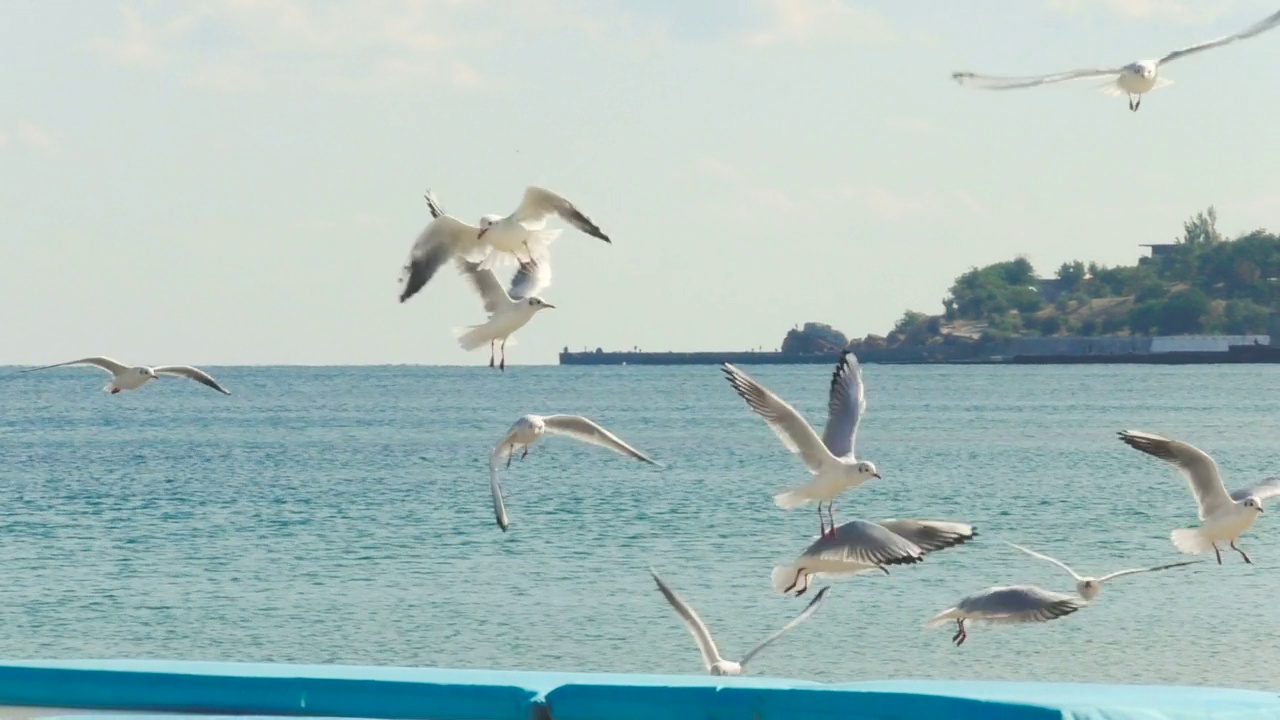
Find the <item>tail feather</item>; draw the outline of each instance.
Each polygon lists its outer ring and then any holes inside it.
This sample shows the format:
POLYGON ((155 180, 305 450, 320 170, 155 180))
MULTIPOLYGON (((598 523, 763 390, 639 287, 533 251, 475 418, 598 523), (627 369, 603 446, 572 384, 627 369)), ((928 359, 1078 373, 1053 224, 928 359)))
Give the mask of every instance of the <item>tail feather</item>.
POLYGON ((467 351, 471 351, 477 349, 492 340, 485 331, 487 326, 483 324, 481 325, 475 325, 462 328, 455 328, 453 332, 459 343, 462 348, 467 351))
POLYGON ((954 619, 958 618, 961 615, 956 607, 952 607, 943 611, 926 622, 926 627, 939 627, 954 619))
POLYGON ((773 497, 775 505, 782 509, 792 509, 800 507, 811 501, 811 498, 807 496, 802 488, 793 488, 777 494, 773 497))
POLYGON ((1201 534, 1198 529, 1188 528, 1174 529, 1169 536, 1173 544, 1181 553, 1196 555, 1208 552, 1212 549, 1212 543, 1201 534))

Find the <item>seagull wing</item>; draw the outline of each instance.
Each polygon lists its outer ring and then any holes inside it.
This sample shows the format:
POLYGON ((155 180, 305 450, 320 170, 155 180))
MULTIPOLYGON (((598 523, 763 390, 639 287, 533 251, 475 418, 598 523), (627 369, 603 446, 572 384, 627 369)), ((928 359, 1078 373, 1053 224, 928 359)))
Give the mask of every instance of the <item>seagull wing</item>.
POLYGON ((962 85, 969 85, 977 88, 995 90, 1004 90, 1030 87, 1061 82, 1073 79, 1114 75, 1119 75, 1123 68, 1107 69, 1098 69, 1081 69, 1060 73, 1037 76, 1012 77, 981 75, 970 72, 952 72, 952 79, 962 85))
POLYGON ((978 535, 972 525, 957 522, 911 519, 884 519, 875 523, 914 544, 926 553, 936 552, 963 544, 978 535))
POLYGON ((830 385, 827 423, 824 430, 823 442, 832 455, 838 457, 853 457, 857 431, 862 415, 866 408, 865 387, 857 358, 851 351, 845 350, 835 368, 830 385))
POLYGON ((158 374, 172 375, 185 377, 196 381, 204 385, 227 395, 232 394, 213 379, 214 378, 200 369, 189 366, 179 365, 167 365, 163 366, 154 367, 153 371, 158 374))
POLYGON ((532 259, 520 262, 519 268, 512 278, 509 294, 512 300, 521 300, 537 294, 550 285, 551 277, 550 261, 549 256, 545 256, 540 259, 532 259))
POLYGON ((32 372, 30 371, 77 365, 90 365, 98 367, 114 375, 118 374, 129 369, 129 367, 110 358, 99 356, 87 358, 28 369, 21 372, 32 372))
POLYGON ((668 587, 651 567, 651 574, 656 583, 658 588, 670 605, 674 608, 697 643, 699 647, 705 667, 709 669, 722 658, 708 629, 698 615, 687 603, 668 587))
POLYGON ((440 218, 446 214, 443 210, 437 199, 432 191, 429 189, 424 193, 424 197, 427 203, 433 219, 440 218))
POLYGON ((589 419, 581 416, 571 415, 550 415, 543 418, 545 431, 552 434, 569 436, 581 441, 609 449, 615 452, 647 463, 657 465, 655 461, 626 443, 615 435, 589 419))
POLYGON ((1084 580, 1074 570, 1064 563, 1056 559, 1013 543, 1007 543, 1012 547, 1036 558, 1047 561, 1061 568, 1067 572, 1078 582, 1084 580))
POLYGON ((801 460, 811 472, 816 474, 824 465, 837 461, 836 457, 823 443, 811 426, 794 408, 731 364, 723 362, 722 370, 737 393, 746 401, 750 408, 763 418, 788 450, 799 455, 801 460))
POLYGON ((990 588, 965 598, 956 607, 968 617, 996 623, 1045 622, 1071 614, 1087 606, 1087 602, 1077 596, 1053 592, 1034 586, 1005 586, 990 588))
POLYGON ((489 483, 496 521, 501 530, 506 532, 509 524, 498 476, 497 457, 501 444, 490 453, 489 464, 489 483))
POLYGON ((478 243, 479 228, 462 222, 448 215, 435 216, 418 237, 400 276, 401 289, 400 302, 404 302, 419 291, 451 257, 468 250, 478 243))
POLYGON ((1184 442, 1173 441, 1154 434, 1136 431, 1120 431, 1119 436, 1122 441, 1136 449, 1177 466, 1187 479, 1200 510, 1198 517, 1202 520, 1233 504, 1222 480, 1215 462, 1208 454, 1184 442))
POLYGON ((1175 50, 1167 54, 1158 61, 1158 65, 1164 64, 1181 57, 1228 44, 1238 40, 1249 38, 1276 27, 1280 25, 1280 10, 1257 22, 1245 29, 1237 33, 1187 47, 1175 50))
POLYGON ((1280 496, 1280 476, 1266 479, 1250 487, 1238 489, 1230 494, 1231 499, 1238 501, 1242 501, 1248 497, 1255 497, 1260 500, 1264 500, 1271 497, 1280 496))
POLYGON ((1111 573, 1096 580, 1100 583, 1124 576, 1134 574, 1159 571, 1188 565, 1197 564, 1204 561, 1198 560, 1194 560, 1138 569, 1127 569, 1111 573))
POLYGON ((870 567, 881 567, 887 565, 912 564, 922 562, 926 553, 911 541, 876 523, 855 519, 836 527, 832 533, 819 538, 801 553, 801 558, 812 558, 840 563, 870 567))
POLYGON ((799 615, 751 649, 739 662, 739 666, 745 666, 756 654, 807 619, 815 612, 829 590, 830 586, 822 588, 799 615))
POLYGON ((492 270, 480 267, 480 262, 470 261, 462 257, 458 257, 455 262, 461 274, 465 277, 482 299, 485 311, 489 313, 495 313, 500 308, 511 303, 512 299, 502 287, 492 270))
POLYGON ((528 186, 520 205, 512 215, 515 220, 534 222, 543 220, 552 214, 556 214, 585 233, 610 243, 610 238, 591 220, 565 198, 549 190, 535 186, 528 186))

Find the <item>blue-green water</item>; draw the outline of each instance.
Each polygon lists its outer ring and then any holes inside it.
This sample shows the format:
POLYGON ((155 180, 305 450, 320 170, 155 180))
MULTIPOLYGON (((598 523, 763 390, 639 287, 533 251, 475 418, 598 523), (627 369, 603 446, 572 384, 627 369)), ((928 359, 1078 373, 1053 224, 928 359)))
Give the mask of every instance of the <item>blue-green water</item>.
MULTIPOLYGON (((224 397, 190 381, 168 380, 113 397, 100 392, 106 375, 88 367, 0 377, 0 558, 0 657, 124 657, 682 673, 701 673, 697 649, 646 573, 650 564, 700 612, 728 657, 738 657, 807 603, 771 592, 769 568, 792 559, 817 533, 813 508, 785 512, 772 505, 771 494, 806 478, 803 469, 712 367, 514 367, 504 374, 484 368, 208 368, 235 394, 224 397), (517 416, 526 413, 585 413, 663 463, 659 470, 568 439, 545 439, 504 476, 512 529, 505 535, 492 522, 485 455, 517 416)), ((1116 580, 1089 609, 1044 625, 974 628, 965 647, 950 645, 951 628, 927 630, 922 622, 971 591, 995 584, 1030 582, 1065 592, 1073 586, 1063 571, 1002 546, 1003 539, 1029 545, 1093 574, 1181 559, 1168 540, 1169 530, 1197 522, 1191 494, 1173 468, 1126 447, 1114 437, 1119 428, 1144 429, 1187 440, 1214 454, 1233 488, 1280 471, 1279 366, 912 367, 867 365, 868 410, 858 437, 858 456, 875 461, 884 477, 841 497, 836 518, 929 517, 973 522, 980 538, 911 567, 834 581, 828 602, 809 622, 752 660, 751 673, 837 681, 905 677, 1153 682, 1273 687, 1279 673, 1280 517, 1265 513, 1242 542, 1255 566, 1228 552, 1224 562, 1116 580)), ((745 369, 822 426, 830 367, 770 366, 745 369)))

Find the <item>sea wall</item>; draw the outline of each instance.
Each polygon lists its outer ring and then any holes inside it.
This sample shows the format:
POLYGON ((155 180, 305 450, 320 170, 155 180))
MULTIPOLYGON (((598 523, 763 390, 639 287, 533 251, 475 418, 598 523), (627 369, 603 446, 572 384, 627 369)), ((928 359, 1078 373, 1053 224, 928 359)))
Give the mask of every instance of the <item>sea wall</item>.
MULTIPOLYGON (((1100 685, 1061 683, 930 681, 899 680, 830 684, 774 678, 718 678, 696 675, 630 675, 374 667, 125 660, 8 662, 0 665, 0 716, 67 720, 94 717, 84 710, 144 713, 247 715, 284 717, 431 720, 782 720, 841 718, 932 718, 1001 720, 1078 718, 1164 720, 1229 717, 1233 720, 1280 720, 1280 696, 1269 692, 1201 687, 1100 685)), ((113 715, 114 720, 147 720, 143 715, 113 715)))

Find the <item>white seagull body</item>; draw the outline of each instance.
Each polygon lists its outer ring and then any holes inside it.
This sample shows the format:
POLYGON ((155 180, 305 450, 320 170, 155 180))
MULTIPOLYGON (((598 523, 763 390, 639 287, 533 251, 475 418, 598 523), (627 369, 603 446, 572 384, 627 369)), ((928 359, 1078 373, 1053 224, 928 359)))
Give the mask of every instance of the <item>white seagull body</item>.
POLYGON ((1120 570, 1100 577, 1082 576, 1078 574, 1066 564, 1056 559, 1013 543, 1007 543, 1013 547, 1033 557, 1047 561, 1058 566, 1070 574, 1076 583, 1076 592, 1086 601, 1092 601, 1100 592, 1104 583, 1113 579, 1133 574, 1152 572, 1195 564, 1202 561, 1187 561, 1145 568, 1120 570))
POLYGON ((97 356, 24 370, 24 372, 76 365, 92 365, 112 374, 112 381, 102 389, 106 392, 117 394, 126 390, 134 390, 163 375, 187 377, 224 394, 231 394, 206 373, 194 367, 182 365, 148 366, 128 366, 107 357, 97 356))
POLYGON ((995 586, 967 596, 954 606, 943 611, 925 623, 930 627, 938 627, 954 619, 958 630, 951 640, 958 646, 964 643, 967 638, 965 622, 969 620, 997 623, 1014 623, 1045 622, 1071 614, 1087 606, 1087 601, 1072 595, 1053 592, 1031 585, 1014 586, 995 586))
POLYGON ((813 477, 810 482, 775 495, 774 504, 783 509, 795 508, 817 500, 821 533, 829 532, 822 517, 822 503, 827 502, 832 531, 835 526, 831 505, 838 495, 880 475, 872 462, 856 460, 854 453, 855 436, 866 405, 865 390, 858 361, 850 350, 842 353, 833 373, 829 391, 828 418, 823 437, 819 437, 810 425, 794 408, 731 364, 723 362, 722 369, 731 385, 756 413, 762 417, 788 450, 798 455, 813 477))
POLYGON ((1081 78, 1114 76, 1114 80, 1104 85, 1104 92, 1115 95, 1128 94, 1130 110, 1136 111, 1141 104, 1141 96, 1156 88, 1171 84, 1171 81, 1160 76, 1159 72, 1163 65, 1182 57, 1255 36, 1280 25, 1280 10, 1237 33, 1172 51, 1157 59, 1144 59, 1114 68, 1090 68, 1039 76, 1017 77, 984 76, 969 72, 954 72, 952 78, 959 83, 987 89, 1001 90, 1036 86, 1081 78))
POLYGON ((849 521, 822 535, 806 548, 792 564, 773 568, 770 580, 775 591, 800 597, 808 589, 813 577, 823 575, 832 576, 853 575, 878 569, 888 575, 890 565, 902 565, 922 562, 926 554, 957 546, 973 538, 977 534, 971 525, 953 522, 915 519, 887 519, 875 522, 860 520, 849 521))
POLYGON ((510 290, 504 290, 492 270, 481 268, 479 263, 460 257, 456 259, 458 268, 482 299, 484 310, 491 314, 485 323, 471 326, 456 331, 460 345, 464 350, 473 351, 488 342, 491 348, 490 368, 494 366, 494 344, 501 340, 501 362, 498 367, 505 371, 505 347, 511 335, 526 325, 538 311, 556 307, 535 294, 549 284, 550 270, 547 259, 523 262, 512 280, 510 290))
POLYGON ((1200 554, 1212 549, 1220 565, 1222 560, 1218 542, 1229 542, 1231 549, 1236 550, 1248 564, 1253 562, 1235 543, 1263 511, 1263 500, 1280 494, 1280 477, 1269 478, 1253 486, 1228 493, 1214 460, 1205 452, 1187 443, 1171 440, 1154 434, 1135 431, 1120 431, 1120 439, 1131 447, 1175 465, 1187 479, 1199 509, 1200 527, 1173 530, 1170 537, 1176 549, 1187 554, 1200 554))
POLYGON ((513 258, 522 263, 534 261, 544 264, 549 259, 548 246, 562 231, 545 229, 546 219, 555 214, 586 233, 610 243, 610 239, 588 218, 564 197, 544 188, 530 186, 526 190, 519 207, 508 216, 488 215, 482 217, 478 225, 471 225, 445 213, 431 192, 427 190, 426 199, 433 219, 416 239, 408 260, 402 270, 400 302, 404 302, 418 292, 446 262, 457 255, 478 263, 482 269, 490 269, 503 260, 513 258))
POLYGON ((650 572, 660 591, 668 602, 677 612, 699 647, 705 668, 712 676, 740 676, 744 667, 756 654, 804 621, 814 613, 829 591, 829 587, 822 588, 799 615, 753 648, 738 662, 727 660, 720 653, 706 625, 692 608, 678 595, 668 587, 651 567, 650 572))
POLYGON ((528 455, 529 446, 548 434, 562 435, 604 448, 649 464, 658 465, 654 461, 590 419, 575 415, 555 415, 543 416, 530 414, 518 418, 509 429, 507 433, 492 449, 489 456, 489 471, 490 487, 496 519, 500 528, 505 532, 509 524, 498 476, 498 466, 505 452, 507 468, 516 450, 523 447, 522 460, 528 455))

